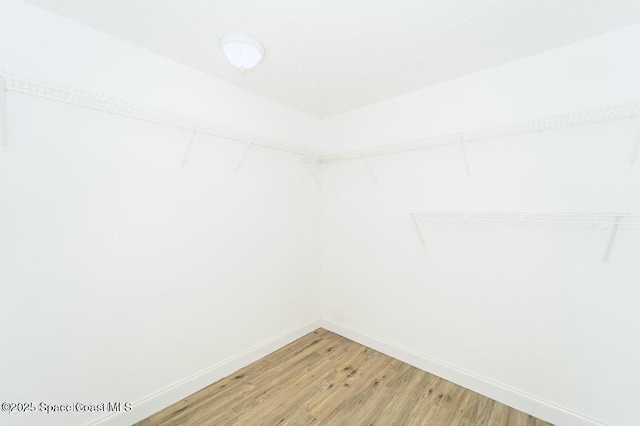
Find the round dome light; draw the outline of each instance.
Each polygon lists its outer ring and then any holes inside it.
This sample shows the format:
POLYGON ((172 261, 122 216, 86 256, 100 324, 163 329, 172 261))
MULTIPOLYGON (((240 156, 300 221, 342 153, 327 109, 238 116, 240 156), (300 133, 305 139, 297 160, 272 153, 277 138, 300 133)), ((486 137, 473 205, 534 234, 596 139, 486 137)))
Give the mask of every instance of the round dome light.
POLYGON ((265 53, 265 48, 259 41, 249 36, 236 34, 223 36, 220 40, 220 45, 223 52, 229 63, 241 71, 249 70, 253 68, 263 60, 265 53))

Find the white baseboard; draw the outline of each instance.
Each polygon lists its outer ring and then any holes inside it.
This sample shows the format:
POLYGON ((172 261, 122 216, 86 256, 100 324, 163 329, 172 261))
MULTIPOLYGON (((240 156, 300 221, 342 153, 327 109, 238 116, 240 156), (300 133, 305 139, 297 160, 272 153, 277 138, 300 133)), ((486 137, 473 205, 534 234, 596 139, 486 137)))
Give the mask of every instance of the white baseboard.
POLYGON ((556 425, 563 426, 605 426, 604 424, 548 402, 456 367, 429 357, 397 344, 332 320, 323 319, 321 323, 323 328, 421 369, 519 410, 556 425))
POLYGON ((89 424, 104 426, 132 424, 141 420, 163 409, 205 387, 223 378, 294 341, 322 326, 321 320, 316 320, 286 331, 252 347, 237 355, 224 360, 137 401, 133 402, 131 411, 115 413, 97 420, 89 424))
POLYGON ((604 424, 571 411, 448 364, 434 359, 397 344, 332 320, 325 319, 313 321, 307 324, 293 328, 252 347, 237 355, 222 361, 133 403, 132 411, 115 413, 92 422, 90 425, 110 426, 135 423, 161 410, 218 380, 281 348, 299 338, 321 327, 440 377, 541 419, 560 426, 605 426, 604 424))

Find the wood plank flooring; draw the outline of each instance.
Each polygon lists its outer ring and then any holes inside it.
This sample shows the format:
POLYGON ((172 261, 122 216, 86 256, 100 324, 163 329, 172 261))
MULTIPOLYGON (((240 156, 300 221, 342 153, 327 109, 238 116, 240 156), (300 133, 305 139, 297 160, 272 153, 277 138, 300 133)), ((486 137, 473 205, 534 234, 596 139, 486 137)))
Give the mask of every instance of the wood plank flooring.
POLYGON ((323 329, 319 329, 138 423, 139 426, 158 425, 380 425, 435 425, 541 426, 547 423, 335 334, 323 329))

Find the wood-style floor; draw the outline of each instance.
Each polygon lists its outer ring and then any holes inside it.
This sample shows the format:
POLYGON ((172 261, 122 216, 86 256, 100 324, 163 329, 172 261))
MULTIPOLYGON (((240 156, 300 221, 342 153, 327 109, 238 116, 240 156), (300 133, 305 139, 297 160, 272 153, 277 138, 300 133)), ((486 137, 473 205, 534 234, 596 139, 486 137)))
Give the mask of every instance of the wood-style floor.
POLYGON ((318 329, 300 339, 138 423, 140 425, 372 425, 390 426, 395 425, 499 425, 520 426, 549 425, 547 423, 340 336, 323 329, 318 329))

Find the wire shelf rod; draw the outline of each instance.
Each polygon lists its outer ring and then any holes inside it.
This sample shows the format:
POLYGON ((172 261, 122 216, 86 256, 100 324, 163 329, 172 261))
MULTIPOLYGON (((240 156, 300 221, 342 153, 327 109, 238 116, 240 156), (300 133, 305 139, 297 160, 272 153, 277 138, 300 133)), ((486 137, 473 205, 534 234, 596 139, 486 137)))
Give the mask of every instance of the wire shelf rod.
POLYGON ((112 96, 65 84, 0 69, 0 77, 4 82, 7 91, 19 93, 115 114, 125 116, 169 126, 193 131, 239 142, 250 143, 266 148, 295 154, 313 158, 324 154, 314 149, 251 133, 244 132, 194 117, 175 113, 154 107, 131 102, 112 96))
POLYGON ((326 153, 300 145, 228 128, 213 122, 175 113, 149 106, 139 104, 82 88, 0 69, 0 77, 4 80, 6 90, 106 112, 130 117, 178 128, 189 130, 196 128, 196 132, 245 143, 249 143, 271 149, 301 155, 312 159, 318 157, 318 163, 371 157, 455 145, 459 145, 461 139, 466 143, 608 121, 640 116, 640 102, 636 102, 568 113, 531 120, 448 134, 359 150, 331 153, 326 153))
POLYGON ((513 224, 522 223, 547 224, 570 224, 603 226, 607 225, 640 226, 640 214, 624 212, 417 212, 411 214, 412 220, 420 222, 453 224, 476 223, 486 223, 490 224, 501 223, 513 224))
POLYGON ((430 137, 393 144, 384 145, 358 150, 347 151, 320 156, 319 161, 324 162, 338 161, 387 155, 412 151, 456 145, 460 144, 461 137, 466 143, 539 132, 629 118, 634 118, 640 116, 640 101, 629 103, 567 113, 525 121, 466 131, 430 137))
POLYGON ((606 226, 610 228, 610 232, 602 262, 609 263, 610 258, 618 230, 622 226, 628 226, 635 227, 640 226, 640 214, 625 212, 416 212, 410 214, 419 236, 422 246, 426 248, 424 235, 418 223, 461 224, 467 224, 471 223, 480 224, 523 224, 527 223, 553 225, 578 225, 598 227, 606 226), (623 221, 627 218, 632 221, 623 221), (571 220, 566 218, 576 218, 571 220))

